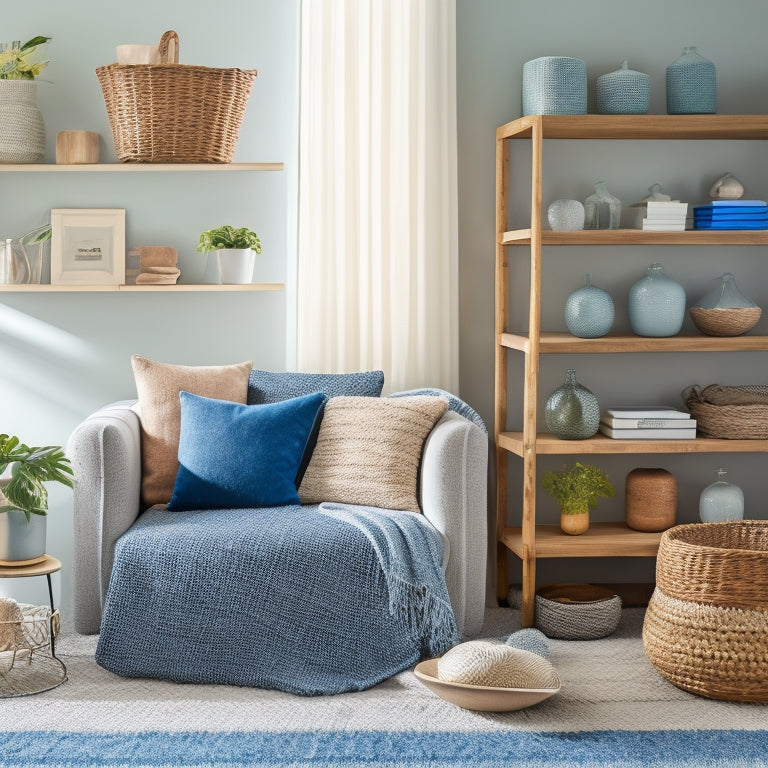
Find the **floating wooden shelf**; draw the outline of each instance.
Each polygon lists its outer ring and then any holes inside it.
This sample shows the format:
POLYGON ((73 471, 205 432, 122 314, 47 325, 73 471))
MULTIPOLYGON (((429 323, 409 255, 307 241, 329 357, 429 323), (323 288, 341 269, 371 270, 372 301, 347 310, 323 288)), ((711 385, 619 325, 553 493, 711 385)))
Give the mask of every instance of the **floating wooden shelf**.
POLYGON ((14 164, 0 164, 0 173, 7 172, 78 172, 207 172, 273 171, 284 171, 284 163, 280 162, 251 163, 107 163, 85 164, 48 164, 44 163, 14 164))
POLYGON ((279 291, 285 288, 285 283, 250 283, 248 284, 185 284, 163 285, 63 285, 37 284, 11 285, 0 285, 0 292, 17 293, 54 293, 77 292, 169 292, 173 293, 196 292, 243 292, 266 291, 279 291))
MULTIPOLYGON (((628 246, 649 245, 768 245, 768 230, 726 230, 714 231, 710 230, 662 231, 646 231, 638 229, 618 229, 616 230, 595 230, 563 231, 541 230, 540 235, 541 245, 563 246, 594 245, 624 245, 628 246)), ((504 231, 501 240, 501 245, 530 245, 532 236, 530 229, 504 231)))

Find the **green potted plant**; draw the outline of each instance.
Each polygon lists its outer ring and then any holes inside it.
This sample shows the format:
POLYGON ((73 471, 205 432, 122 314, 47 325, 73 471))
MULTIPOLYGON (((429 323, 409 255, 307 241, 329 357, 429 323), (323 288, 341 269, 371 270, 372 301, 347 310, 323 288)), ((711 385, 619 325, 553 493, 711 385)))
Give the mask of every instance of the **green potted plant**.
POLYGON ((46 518, 48 510, 48 492, 44 484, 48 482, 59 482, 71 488, 73 483, 73 470, 61 447, 57 446, 30 447, 20 442, 18 437, 0 433, 0 563, 36 560, 46 553, 46 518), (10 476, 2 477, 10 467, 10 476))
POLYGON ((599 497, 613 497, 615 492, 606 472, 598 467, 590 465, 585 465, 577 461, 572 465, 565 465, 558 471, 547 471, 542 477, 542 486, 560 506, 560 527, 566 534, 577 535, 586 532, 589 526, 589 510, 596 508, 599 497))
POLYGON ((216 228, 204 231, 200 234, 197 250, 209 256, 209 264, 206 272, 207 278, 213 282, 218 271, 220 283, 244 284, 252 282, 255 254, 261 254, 262 250, 261 243, 257 234, 247 228, 235 228, 227 224, 216 228), (213 256, 213 264, 210 257, 213 256))
POLYGON ((50 62, 40 59, 40 48, 49 41, 50 37, 36 36, 23 44, 19 41, 0 43, 0 101, 3 105, 3 119, 0 123, 0 162, 11 163, 37 162, 43 158, 45 150, 45 127, 42 116, 36 105, 36 79, 50 62))

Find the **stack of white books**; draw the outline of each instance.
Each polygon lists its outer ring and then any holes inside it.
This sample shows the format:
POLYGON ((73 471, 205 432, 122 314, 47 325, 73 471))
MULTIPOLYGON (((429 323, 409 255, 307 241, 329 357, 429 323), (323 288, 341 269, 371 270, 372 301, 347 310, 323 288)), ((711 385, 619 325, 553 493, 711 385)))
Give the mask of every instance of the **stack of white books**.
POLYGON ((642 220, 642 229, 652 231, 684 231, 686 227, 686 220, 688 209, 688 204, 675 200, 669 201, 648 201, 644 203, 646 207, 645 216, 642 220))
POLYGON ((692 418, 688 412, 665 406, 617 406, 607 408, 602 411, 599 429, 602 434, 615 439, 692 439, 696 437, 696 420, 692 418))

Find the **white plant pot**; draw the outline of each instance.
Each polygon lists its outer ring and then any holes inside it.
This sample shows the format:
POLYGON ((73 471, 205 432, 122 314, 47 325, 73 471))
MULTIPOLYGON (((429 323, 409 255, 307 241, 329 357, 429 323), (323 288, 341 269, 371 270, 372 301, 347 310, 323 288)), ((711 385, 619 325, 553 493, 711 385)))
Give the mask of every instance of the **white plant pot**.
POLYGON ((255 261, 255 252, 251 249, 222 249, 215 252, 218 256, 221 284, 247 284, 253 282, 253 273, 255 261))
POLYGON ((37 162, 43 158, 45 151, 45 127, 41 112, 36 106, 36 82, 25 80, 0 80, 0 163, 24 163, 37 162))
POLYGON ((41 559, 46 554, 46 542, 47 516, 32 514, 28 523, 24 512, 15 509, 0 513, 0 565, 41 559))

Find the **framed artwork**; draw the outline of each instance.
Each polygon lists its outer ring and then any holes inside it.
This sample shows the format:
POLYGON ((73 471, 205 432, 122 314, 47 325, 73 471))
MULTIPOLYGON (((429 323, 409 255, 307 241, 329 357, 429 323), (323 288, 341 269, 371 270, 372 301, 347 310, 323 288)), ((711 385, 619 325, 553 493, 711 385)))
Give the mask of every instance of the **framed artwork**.
POLYGON ((125 283, 125 209, 51 209, 51 284, 68 285, 117 285, 125 283))

